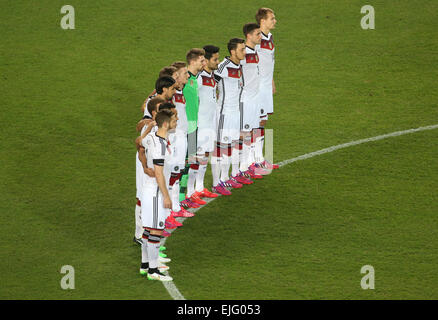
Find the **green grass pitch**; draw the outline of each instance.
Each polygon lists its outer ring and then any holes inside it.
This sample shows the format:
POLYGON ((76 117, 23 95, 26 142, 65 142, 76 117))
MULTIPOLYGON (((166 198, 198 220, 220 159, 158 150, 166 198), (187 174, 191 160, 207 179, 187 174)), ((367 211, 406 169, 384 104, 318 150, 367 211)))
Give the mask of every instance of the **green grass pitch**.
MULTIPOLYGON (((275 112, 267 126, 274 131, 274 158, 277 162, 341 143, 438 123, 438 93, 436 86, 438 71, 438 4, 435 0, 411 1, 304 0, 252 1, 70 1, 75 10, 75 31, 60 28, 62 2, 17 0, 0 3, 0 100, 1 104, 0 193, 0 299, 171 299, 161 283, 144 280, 138 273, 140 250, 133 242, 135 194, 135 124, 141 116, 140 106, 152 88, 160 68, 183 58, 189 48, 212 44, 220 46, 222 58, 226 55, 226 42, 233 37, 242 37, 242 24, 253 21, 256 8, 263 6, 274 8, 278 22, 274 34, 276 46, 275 84, 275 112), (362 30, 360 8, 367 3, 375 8, 376 30, 362 30), (75 290, 63 290, 60 286, 62 265, 75 267, 75 290)), ((284 166, 261 181, 211 203, 170 237, 166 243, 175 284, 186 299, 437 299, 438 187, 438 130, 430 130, 359 145, 284 166), (375 290, 363 290, 360 285, 362 265, 375 267, 375 290)))

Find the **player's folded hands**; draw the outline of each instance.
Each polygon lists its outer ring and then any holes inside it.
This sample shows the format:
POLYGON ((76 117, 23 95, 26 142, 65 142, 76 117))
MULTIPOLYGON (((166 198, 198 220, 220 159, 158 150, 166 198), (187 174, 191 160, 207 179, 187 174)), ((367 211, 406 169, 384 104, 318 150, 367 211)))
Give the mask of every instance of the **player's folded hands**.
POLYGON ((144 169, 144 173, 151 177, 155 177, 155 173, 153 169, 149 168, 145 168, 147 169, 144 169))

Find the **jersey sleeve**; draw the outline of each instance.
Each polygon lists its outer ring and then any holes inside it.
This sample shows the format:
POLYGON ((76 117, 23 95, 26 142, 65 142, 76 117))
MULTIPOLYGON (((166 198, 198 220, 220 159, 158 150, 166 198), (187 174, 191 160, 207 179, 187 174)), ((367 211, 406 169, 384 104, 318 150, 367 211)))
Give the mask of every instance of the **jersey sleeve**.
POLYGON ((164 166, 165 157, 166 147, 165 143, 161 140, 163 139, 155 139, 155 141, 153 141, 154 145, 153 149, 152 150, 152 161, 154 165, 163 166, 164 166))
MULTIPOLYGON (((141 141, 141 147, 142 145, 145 149, 146 150, 148 149, 149 141, 148 143, 149 139, 148 140, 149 136, 150 135, 146 135, 146 137, 144 137, 141 141)), ((143 134, 144 130, 144 129, 143 127, 141 134, 143 134)))
POLYGON ((225 64, 220 64, 217 70, 214 71, 214 77, 216 81, 217 82, 219 83, 222 79, 227 77, 227 68, 223 65, 225 64))

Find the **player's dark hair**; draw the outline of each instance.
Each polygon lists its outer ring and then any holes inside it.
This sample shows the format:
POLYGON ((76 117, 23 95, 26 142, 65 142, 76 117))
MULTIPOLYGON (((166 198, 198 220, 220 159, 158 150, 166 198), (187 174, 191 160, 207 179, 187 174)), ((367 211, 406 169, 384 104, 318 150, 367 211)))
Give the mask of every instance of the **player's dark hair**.
POLYGON ((272 9, 268 8, 259 8, 255 16, 255 18, 258 24, 260 25, 262 19, 267 19, 268 13, 270 13, 274 14, 274 11, 272 9))
POLYGON ((177 70, 177 71, 181 69, 182 68, 186 67, 186 63, 182 61, 177 61, 173 63, 172 62, 171 66, 176 68, 177 70))
POLYGON ((243 33, 245 36, 245 37, 249 34, 255 30, 260 28, 260 25, 256 23, 248 23, 243 26, 243 33))
POLYGON ((216 46, 212 45, 207 45, 202 48, 205 50, 205 58, 209 60, 213 55, 214 54, 219 52, 220 48, 216 46))
POLYGON ((234 38, 230 39, 227 45, 229 53, 231 54, 231 51, 236 49, 239 43, 245 43, 245 41, 243 39, 239 38, 234 38))
POLYGON ((155 119, 156 122, 158 127, 161 128, 165 122, 170 123, 171 118, 173 115, 172 111, 168 110, 161 110, 156 114, 155 119))
POLYGON ((173 103, 169 102, 164 102, 166 103, 163 103, 159 106, 158 111, 166 110, 170 110, 176 107, 175 106, 173 103))
POLYGON ((166 76, 162 77, 160 77, 156 80, 155 87, 156 91, 158 94, 162 94, 163 92, 163 88, 170 88, 174 83, 175 85, 175 81, 172 77, 166 76))
POLYGON ((152 116, 152 111, 157 112, 157 108, 158 104, 165 102, 165 100, 160 97, 155 97, 151 99, 150 99, 147 105, 147 109, 150 115, 152 116))
POLYGON ((177 70, 175 67, 171 66, 167 66, 167 67, 162 68, 159 73, 159 77, 162 77, 167 76, 172 77, 173 75, 177 70))
POLYGON ((193 48, 188 51, 186 55, 187 64, 188 64, 192 63, 190 62, 197 59, 201 56, 205 56, 205 51, 202 49, 197 48, 193 48))

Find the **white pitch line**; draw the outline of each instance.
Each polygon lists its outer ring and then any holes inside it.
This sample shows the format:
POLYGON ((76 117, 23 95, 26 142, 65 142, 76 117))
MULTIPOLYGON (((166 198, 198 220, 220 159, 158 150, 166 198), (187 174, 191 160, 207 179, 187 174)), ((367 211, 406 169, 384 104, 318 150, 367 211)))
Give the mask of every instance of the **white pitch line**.
MULTIPOLYGON (((337 150, 361 144, 373 141, 376 141, 388 138, 417 132, 421 131, 437 129, 438 128, 438 124, 427 126, 417 128, 394 132, 369 138, 362 139, 341 144, 333 146, 313 152, 309 153, 290 159, 285 160, 279 163, 278 163, 280 167, 301 160, 309 159, 310 158, 337 150)), ((180 292, 172 280, 168 282, 162 282, 164 286, 170 295, 174 300, 186 300, 180 292)), ((204 201, 208 202, 204 206, 218 198, 210 198, 204 201)), ((194 213, 204 207, 200 207, 190 211, 194 213)), ((162 239, 162 245, 164 245, 167 238, 162 239)), ((183 218, 179 221, 183 221, 187 218, 183 218)), ((168 231, 171 232, 175 229, 168 231)))

